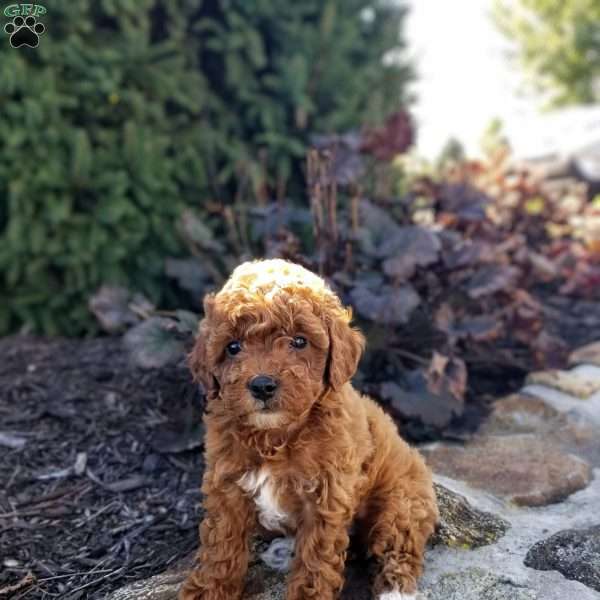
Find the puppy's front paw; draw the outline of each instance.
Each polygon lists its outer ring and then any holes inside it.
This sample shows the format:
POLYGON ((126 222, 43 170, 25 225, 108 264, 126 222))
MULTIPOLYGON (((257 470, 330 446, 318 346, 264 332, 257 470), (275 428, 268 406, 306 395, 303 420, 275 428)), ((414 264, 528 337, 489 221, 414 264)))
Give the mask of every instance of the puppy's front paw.
POLYGON ((417 600, 417 594, 408 594, 397 591, 391 591, 383 593, 378 596, 377 600, 417 600))
POLYGON ((295 539, 292 537, 275 538, 270 544, 268 549, 261 553, 260 557, 264 564, 273 569, 282 572, 289 572, 294 555, 295 539))

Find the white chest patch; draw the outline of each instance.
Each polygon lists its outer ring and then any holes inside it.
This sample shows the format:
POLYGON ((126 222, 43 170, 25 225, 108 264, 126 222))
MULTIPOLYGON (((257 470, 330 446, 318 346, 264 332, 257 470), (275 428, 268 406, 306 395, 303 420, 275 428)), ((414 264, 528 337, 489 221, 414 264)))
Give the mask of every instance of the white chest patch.
POLYGON ((397 591, 387 592, 379 595, 377 600, 417 600, 416 594, 405 594, 401 592, 397 591))
POLYGON ((284 525, 289 521, 289 515, 281 509, 278 502, 275 483, 267 468, 262 468, 259 470, 247 473, 239 479, 238 483, 242 489, 252 496, 256 505, 258 513, 258 520, 267 530, 284 532, 284 525))

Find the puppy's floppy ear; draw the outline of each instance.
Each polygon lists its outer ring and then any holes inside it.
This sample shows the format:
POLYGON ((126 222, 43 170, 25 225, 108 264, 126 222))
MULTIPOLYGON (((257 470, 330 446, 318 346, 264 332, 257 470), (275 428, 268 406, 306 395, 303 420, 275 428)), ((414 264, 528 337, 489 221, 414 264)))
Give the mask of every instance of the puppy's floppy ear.
POLYGON ((333 390, 338 391, 355 374, 365 343, 364 337, 360 331, 351 327, 349 323, 350 315, 349 310, 344 318, 337 316, 328 322, 329 342, 329 354, 325 374, 326 380, 333 390))
POLYGON ((204 300, 204 310, 205 316, 200 323, 193 348, 188 357, 188 365, 191 371, 195 381, 201 383, 208 398, 212 398, 218 393, 219 389, 218 383, 211 371, 208 363, 207 346, 209 342, 209 321, 214 301, 214 294, 208 294, 204 300))

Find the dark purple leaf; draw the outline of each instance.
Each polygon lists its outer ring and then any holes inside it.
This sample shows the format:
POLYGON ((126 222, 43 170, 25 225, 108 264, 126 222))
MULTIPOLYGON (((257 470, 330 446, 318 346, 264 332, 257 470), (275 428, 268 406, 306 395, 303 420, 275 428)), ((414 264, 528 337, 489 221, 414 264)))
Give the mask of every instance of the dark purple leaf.
POLYGON ((165 269, 167 276, 176 279, 181 288, 188 291, 195 297, 199 299, 203 296, 209 286, 213 284, 213 279, 211 275, 202 264, 201 259, 194 257, 183 259, 167 258, 165 262, 165 269))
POLYGON ((441 430, 447 427, 455 416, 461 415, 464 409, 463 401, 454 397, 447 389, 443 389, 439 394, 430 390, 425 373, 420 370, 409 373, 403 385, 393 382, 385 382, 380 385, 380 394, 382 398, 388 400, 393 411, 405 418, 419 420, 423 423, 441 430))
POLYGON ((320 150, 325 150, 329 151, 333 159, 333 176, 338 184, 343 185, 347 185, 359 181, 365 173, 365 167, 364 160, 360 153, 361 139, 360 135, 356 132, 346 133, 348 134, 314 136, 312 140, 313 146, 320 150))
POLYGON ((406 254, 386 259, 383 263, 383 269, 386 275, 398 282, 402 282, 406 281, 412 277, 416 271, 417 264, 414 259, 414 255, 410 255, 406 254))
POLYGON ((460 268, 482 263, 496 262, 497 256, 492 245, 487 242, 464 240, 455 246, 450 248, 443 253, 443 260, 446 267, 450 269, 460 268))
POLYGON ((378 256, 378 247, 387 239, 396 237, 399 233, 400 227, 390 215, 389 212, 366 200, 362 200, 359 205, 359 220, 360 226, 357 235, 357 240, 362 251, 367 254, 373 256, 378 256))
POLYGON ((439 239, 435 233, 421 226, 411 225, 413 226, 399 226, 394 230, 393 235, 387 236, 378 247, 378 256, 382 258, 387 258, 403 254, 410 254, 417 265, 425 266, 437 260, 441 244, 439 239))
POLYGON ((394 234, 383 241, 379 246, 377 252, 379 256, 385 258, 383 265, 384 272, 389 276, 399 281, 403 281, 411 277, 418 266, 426 266, 437 261, 441 243, 436 234, 423 227, 415 226, 403 226, 397 228, 394 234))
POLYGON ((469 222, 482 222, 486 217, 486 206, 492 201, 489 197, 480 191, 471 186, 465 184, 451 183, 440 185, 439 194, 439 203, 442 211, 454 214, 461 220, 469 222))
POLYGON ((395 288, 384 286, 375 292, 363 286, 353 288, 350 293, 352 303, 361 317, 381 324, 398 325, 408 322, 412 312, 420 303, 420 297, 411 285, 406 284, 395 288))
POLYGON ((471 278, 466 282, 465 287, 468 294, 471 298, 476 299, 501 291, 512 292, 516 285, 520 272, 518 268, 504 265, 491 265, 479 268, 471 278))

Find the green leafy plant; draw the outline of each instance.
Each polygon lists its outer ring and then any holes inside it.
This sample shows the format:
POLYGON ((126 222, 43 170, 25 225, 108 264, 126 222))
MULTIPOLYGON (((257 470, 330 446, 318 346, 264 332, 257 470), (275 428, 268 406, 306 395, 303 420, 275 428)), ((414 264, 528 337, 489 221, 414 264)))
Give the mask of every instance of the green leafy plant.
POLYGON ((600 4, 595 0, 520 0, 516 2, 505 0, 495 0, 494 13, 495 21, 508 38, 515 42, 519 61, 538 89, 547 94, 553 106, 597 102, 600 98, 598 79, 600 75, 600 4))
MULTIPOLYGON (((165 257, 182 258, 185 242, 175 225, 184 209, 192 209, 211 235, 231 234, 213 214, 212 206, 230 215, 229 223, 249 205, 261 206, 303 187, 302 159, 310 134, 382 119, 401 100, 410 69, 390 53, 403 48, 399 33, 405 9, 386 2, 362 0, 310 0, 292 3, 282 0, 82 0, 77 3, 55 0, 43 17, 46 31, 38 47, 14 49, 6 41, 0 52, 0 334, 21 328, 48 333, 78 334, 96 331, 86 298, 102 284, 124 285, 163 305, 176 305, 176 288, 166 285, 165 257)), ((167 267, 176 271, 184 265, 172 261, 167 267)))

